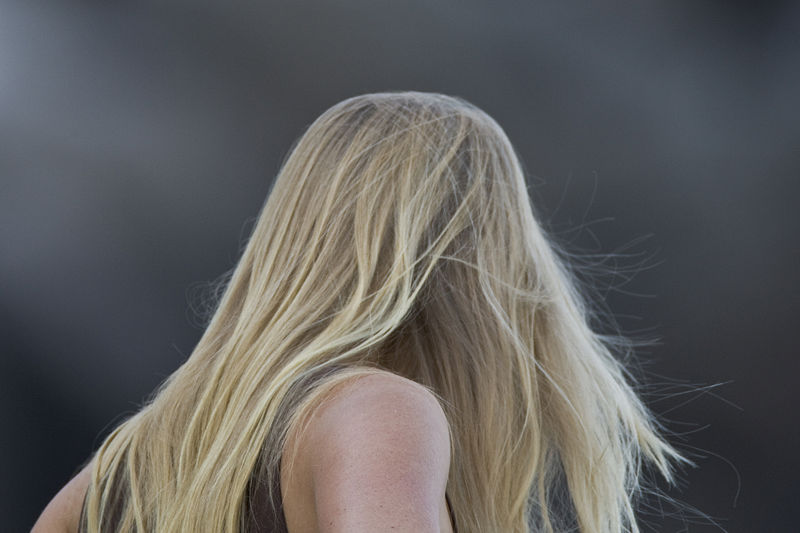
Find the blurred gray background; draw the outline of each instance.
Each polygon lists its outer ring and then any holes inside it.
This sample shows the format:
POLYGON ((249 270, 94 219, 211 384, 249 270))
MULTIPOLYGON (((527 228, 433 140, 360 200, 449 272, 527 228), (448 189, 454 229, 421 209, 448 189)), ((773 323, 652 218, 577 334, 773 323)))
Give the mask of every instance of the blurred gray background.
POLYGON ((595 296, 613 312, 625 333, 662 339, 641 353, 649 383, 647 402, 665 420, 677 445, 695 459, 699 468, 684 470, 670 496, 683 502, 683 510, 668 504, 642 510, 645 531, 792 532, 798 494, 797 422, 798 224, 796 200, 800 187, 800 7, 797 2, 690 1, 594 2, 360 1, 296 2, 0 0, 0 454, 0 514, 3 531, 27 531, 43 507, 122 416, 132 413, 149 392, 187 357, 202 332, 190 307, 205 284, 232 267, 290 143, 327 107, 351 95, 382 90, 413 89, 460 95, 487 111, 504 127, 524 161, 542 221, 558 239, 612 271, 598 278, 595 296))

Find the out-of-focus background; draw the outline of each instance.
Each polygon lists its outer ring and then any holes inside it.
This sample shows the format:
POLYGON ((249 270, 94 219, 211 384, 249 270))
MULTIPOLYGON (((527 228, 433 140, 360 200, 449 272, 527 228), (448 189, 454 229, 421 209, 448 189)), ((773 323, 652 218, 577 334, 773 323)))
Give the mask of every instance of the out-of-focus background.
POLYGON ((119 2, 0 0, 0 492, 2 531, 23 531, 120 418, 133 412, 148 394, 190 354, 202 331, 189 306, 202 286, 232 267, 290 143, 327 107, 349 96, 381 90, 414 89, 460 95, 487 111, 504 127, 525 163, 542 221, 558 239, 582 254, 614 254, 603 263, 617 273, 600 276, 598 295, 628 334, 662 338, 641 354, 653 392, 646 400, 675 434, 674 442, 696 460, 698 468, 685 470, 670 495, 685 505, 642 510, 645 531, 794 532, 799 483, 797 425, 799 277, 797 196, 800 184, 800 4, 793 2, 654 1, 617 3, 435 1, 229 2, 203 0, 119 2))

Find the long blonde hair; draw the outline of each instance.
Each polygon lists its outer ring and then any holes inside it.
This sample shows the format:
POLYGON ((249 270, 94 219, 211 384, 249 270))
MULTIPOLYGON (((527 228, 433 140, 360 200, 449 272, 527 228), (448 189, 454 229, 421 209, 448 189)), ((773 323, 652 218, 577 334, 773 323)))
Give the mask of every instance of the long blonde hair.
POLYGON ((110 434, 97 452, 82 525, 84 530, 152 531, 235 532, 243 529, 255 476, 274 486, 289 428, 332 388, 330 384, 366 369, 380 369, 404 376, 426 386, 439 397, 451 426, 452 454, 448 492, 460 532, 558 531, 576 527, 583 532, 638 531, 634 512, 643 464, 650 463, 669 480, 672 462, 681 458, 661 436, 606 337, 590 328, 589 310, 566 263, 534 217, 522 168, 504 131, 489 115, 460 98, 421 92, 388 92, 351 97, 324 112, 305 132, 286 159, 240 259, 224 289, 205 332, 189 358, 162 385, 144 407, 110 434))

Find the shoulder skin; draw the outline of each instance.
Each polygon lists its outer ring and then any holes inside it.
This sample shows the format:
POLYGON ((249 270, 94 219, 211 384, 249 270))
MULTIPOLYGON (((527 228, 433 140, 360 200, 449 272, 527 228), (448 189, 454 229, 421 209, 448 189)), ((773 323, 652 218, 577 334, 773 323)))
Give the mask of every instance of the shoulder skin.
POLYGON ((397 533, 450 531, 450 522, 445 502, 445 493, 450 461, 450 442, 448 421, 436 397, 421 385, 390 373, 379 372, 358 377, 344 384, 315 410, 305 431, 299 436, 289 437, 297 439, 292 458, 294 467, 291 479, 282 479, 284 510, 291 533, 388 532, 397 533))

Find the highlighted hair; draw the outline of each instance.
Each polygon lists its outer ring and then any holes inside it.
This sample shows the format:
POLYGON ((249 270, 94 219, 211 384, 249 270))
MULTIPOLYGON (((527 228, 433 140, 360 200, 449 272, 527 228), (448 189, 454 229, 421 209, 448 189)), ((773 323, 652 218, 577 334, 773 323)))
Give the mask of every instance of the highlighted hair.
POLYGON ((452 455, 448 493, 460 532, 504 533, 572 529, 600 533, 638 531, 633 510, 643 463, 649 463, 670 480, 672 462, 682 459, 662 437, 615 354, 614 344, 590 328, 590 313, 569 270, 534 217, 522 169, 506 134, 490 116, 462 99, 431 93, 402 92, 361 95, 332 106, 307 129, 284 163, 240 259, 196 348, 139 412, 120 425, 98 449, 84 510, 83 531, 242 532, 251 506, 270 502, 250 502, 255 478, 274 488, 287 432, 343 379, 379 369, 407 377, 429 388, 440 399, 451 428, 452 455))

